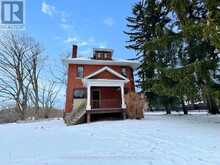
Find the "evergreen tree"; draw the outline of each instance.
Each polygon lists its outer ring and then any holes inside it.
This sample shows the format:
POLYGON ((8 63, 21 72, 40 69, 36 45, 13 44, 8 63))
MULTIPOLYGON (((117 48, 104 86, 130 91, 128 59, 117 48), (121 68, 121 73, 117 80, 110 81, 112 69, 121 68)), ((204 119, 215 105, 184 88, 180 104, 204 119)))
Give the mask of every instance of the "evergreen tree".
POLYGON ((212 45, 213 45, 217 48, 220 49, 220 1, 218 0, 207 0, 203 3, 205 3, 207 10, 207 18, 203 25, 204 29, 203 28, 203 33, 204 37, 209 39, 210 40, 212 45))
POLYGON ((219 2, 216 0, 185 0, 181 1, 175 0, 163 0, 162 1, 146 0, 136 4, 133 9, 133 16, 127 18, 130 32, 126 32, 130 38, 128 48, 137 51, 137 58, 141 63, 138 74, 139 73, 141 80, 139 83, 143 91, 147 93, 151 106, 154 101, 158 104, 163 104, 169 113, 168 107, 170 107, 169 103, 175 103, 172 100, 181 105, 185 114, 187 114, 185 106, 186 101, 194 102, 203 99, 207 103, 210 113, 215 114, 219 112, 216 102, 219 95, 220 84, 216 81, 216 76, 219 66, 219 58, 220 24, 220 11, 219 2))
MULTIPOLYGON (((219 51, 218 51, 216 46, 218 42, 212 41, 212 39, 216 38, 212 36, 216 36, 216 30, 210 38, 209 37, 204 37, 204 31, 207 29, 204 27, 204 23, 209 22, 209 17, 210 13, 208 12, 207 1, 201 0, 193 0, 195 1, 186 0, 177 2, 176 0, 172 0, 168 2, 171 9, 175 11, 178 19, 180 32, 183 39, 184 37, 185 48, 185 52, 183 57, 181 57, 183 66, 186 70, 189 67, 194 68, 190 74, 190 75, 194 74, 196 82, 201 91, 203 96, 207 103, 209 111, 212 114, 220 113, 219 112, 213 93, 214 91, 213 86, 217 86, 219 84, 216 84, 212 73, 215 73, 218 68, 218 60, 219 62, 218 55, 219 51)), ((217 17, 215 13, 213 17, 217 17)), ((216 3, 214 3, 216 7, 216 3)))
POLYGON ((161 56, 161 52, 145 48, 147 43, 152 41, 155 38, 163 34, 163 27, 171 20, 167 17, 168 11, 164 9, 164 4, 161 3, 154 0, 149 0, 147 1, 141 1, 134 5, 132 12, 133 16, 127 18, 128 23, 127 26, 130 30, 130 32, 125 32, 129 37, 127 48, 135 50, 137 53, 137 58, 141 63, 138 73, 140 80, 138 84, 141 88, 143 92, 145 92, 150 103, 150 107, 151 106, 158 102, 155 100, 163 100, 165 97, 160 98, 156 93, 151 90, 153 81, 157 75, 156 71, 157 65, 157 57, 161 56))

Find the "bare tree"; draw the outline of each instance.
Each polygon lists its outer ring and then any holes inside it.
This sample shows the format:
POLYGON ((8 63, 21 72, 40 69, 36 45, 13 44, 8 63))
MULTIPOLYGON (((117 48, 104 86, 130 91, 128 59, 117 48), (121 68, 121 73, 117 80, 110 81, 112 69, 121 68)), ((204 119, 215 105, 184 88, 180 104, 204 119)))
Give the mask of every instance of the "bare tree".
POLYGON ((61 53, 60 57, 59 66, 58 68, 57 66, 55 71, 54 68, 55 68, 54 66, 52 70, 50 67, 50 71, 55 80, 57 84, 66 85, 67 79, 67 65, 65 60, 70 56, 69 54, 71 53, 61 53))
POLYGON ((29 77, 31 82, 30 99, 34 106, 35 115, 37 118, 39 114, 38 113, 40 108, 39 103, 39 78, 40 72, 42 68, 40 64, 40 62, 43 62, 43 57, 42 59, 41 55, 43 51, 43 50, 38 42, 35 46, 31 51, 32 55, 30 61, 31 66, 28 70, 29 74, 29 77))
POLYGON ((56 99, 59 92, 59 89, 58 89, 55 81, 49 81, 51 82, 47 85, 44 85, 41 90, 41 94, 40 99, 41 106, 45 112, 45 118, 48 118, 49 116, 50 111, 53 109, 55 102, 56 99))
POLYGON ((26 35, 22 33, 18 34, 19 33, 9 33, 1 36, 0 41, 0 97, 4 100, 13 100, 16 105, 16 111, 20 116, 21 120, 25 118, 25 113, 27 109, 27 105, 29 97, 31 83, 30 78, 30 73, 38 75, 34 73, 33 66, 33 59, 37 60, 35 57, 38 51, 34 50, 40 45, 34 40, 26 35))

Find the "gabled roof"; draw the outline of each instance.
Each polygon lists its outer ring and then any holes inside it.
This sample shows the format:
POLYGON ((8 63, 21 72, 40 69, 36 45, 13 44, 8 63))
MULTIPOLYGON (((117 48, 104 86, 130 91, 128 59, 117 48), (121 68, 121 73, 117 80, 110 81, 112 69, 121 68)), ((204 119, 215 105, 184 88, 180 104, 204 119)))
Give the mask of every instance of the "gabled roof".
POLYGON ((126 81, 127 82, 130 80, 128 79, 124 76, 110 68, 106 66, 107 67, 104 67, 91 74, 86 77, 85 78, 85 79, 89 79, 103 72, 107 71, 114 75, 115 76, 121 79, 126 81))
POLYGON ((65 61, 69 64, 82 64, 99 65, 113 65, 124 66, 128 66, 132 68, 134 70, 135 70, 139 67, 140 63, 138 61, 134 60, 126 60, 120 59, 104 60, 97 60, 89 58, 82 57, 79 57, 75 58, 69 58, 65 61))

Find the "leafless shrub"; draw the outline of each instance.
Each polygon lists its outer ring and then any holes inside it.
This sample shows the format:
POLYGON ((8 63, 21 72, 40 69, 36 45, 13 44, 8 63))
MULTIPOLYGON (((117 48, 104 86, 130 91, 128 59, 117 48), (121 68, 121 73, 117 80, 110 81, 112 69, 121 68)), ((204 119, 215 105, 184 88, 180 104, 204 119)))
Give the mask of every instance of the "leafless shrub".
MULTIPOLYGON (((0 111, 0 124, 7 123, 12 123, 16 122, 20 120, 20 116, 19 115, 16 111, 15 108, 9 108, 0 111)), ((48 112, 48 109, 45 109, 39 108, 37 119, 45 119, 45 114, 47 114, 47 118, 62 118, 63 116, 63 111, 58 109, 50 109, 48 112)), ((28 107, 26 112, 25 115, 25 120, 35 120, 36 118, 35 108, 28 107)))
POLYGON ((125 97, 125 101, 127 105, 127 115, 129 119, 140 119, 144 118, 144 111, 146 104, 146 100, 143 94, 139 94, 132 92, 128 93, 125 97))
POLYGON ((9 108, 7 109, 1 110, 0 113, 0 124, 5 123, 10 123, 15 122, 20 119, 19 115, 15 110, 14 108, 9 108))
MULTIPOLYGON (((38 113, 37 119, 57 118, 62 118, 63 116, 63 112, 64 111, 60 110, 54 108, 48 109, 39 108, 38 113)), ((31 109, 29 109, 26 114, 26 119, 31 119, 35 120, 36 118, 35 109, 33 108, 31 109)))

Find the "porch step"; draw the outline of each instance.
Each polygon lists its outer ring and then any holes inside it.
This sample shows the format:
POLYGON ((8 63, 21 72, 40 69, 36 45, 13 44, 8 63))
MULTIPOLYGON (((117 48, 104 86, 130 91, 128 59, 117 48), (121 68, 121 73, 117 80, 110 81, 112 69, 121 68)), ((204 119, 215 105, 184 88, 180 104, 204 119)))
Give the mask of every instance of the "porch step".
POLYGON ((85 114, 86 116, 86 109, 85 107, 81 107, 79 110, 75 110, 75 111, 69 114, 66 114, 66 116, 64 118, 66 124, 69 125, 74 125, 79 124, 81 123, 84 116, 85 114))

